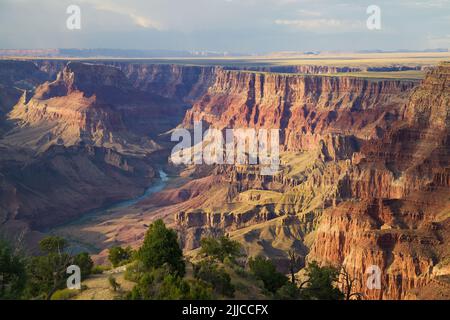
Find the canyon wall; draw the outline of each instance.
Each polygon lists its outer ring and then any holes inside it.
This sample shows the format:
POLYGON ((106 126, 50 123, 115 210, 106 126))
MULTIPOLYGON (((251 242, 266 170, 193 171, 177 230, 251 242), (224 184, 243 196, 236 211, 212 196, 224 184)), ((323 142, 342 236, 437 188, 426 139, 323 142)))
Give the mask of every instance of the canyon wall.
POLYGON ((268 66, 226 66, 225 69, 230 70, 244 70, 261 72, 278 73, 307 74, 311 75, 324 74, 346 73, 357 72, 386 72, 401 71, 422 70, 426 70, 432 66, 412 65, 392 65, 368 67, 360 66, 344 66, 322 65, 306 64, 304 65, 290 65, 268 66))
POLYGON ((124 73, 130 80, 133 83, 134 87, 144 91, 148 91, 165 97, 179 99, 187 103, 191 103, 206 92, 214 80, 217 71, 220 67, 198 66, 192 66, 168 64, 134 64, 117 62, 112 64, 124 72, 124 73))
POLYGON ((403 299, 409 291, 429 285, 445 264, 440 263, 448 260, 449 200, 445 195, 450 192, 450 146, 449 142, 450 82, 450 64, 443 64, 428 73, 423 84, 415 90, 409 100, 404 113, 405 124, 394 127, 384 139, 375 143, 369 141, 361 148, 362 160, 357 164, 356 169, 372 171, 359 179, 349 178, 349 189, 354 195, 355 200, 330 209, 325 214, 317 232, 317 237, 308 258, 344 264, 355 277, 363 279, 366 268, 371 265, 377 265, 382 271, 382 291, 369 291, 364 285, 358 288, 371 298, 403 299), (368 184, 361 193, 359 190, 364 183, 368 184))
POLYGON ((329 133, 341 133, 365 139, 373 137, 380 137, 393 121, 398 119, 410 92, 418 83, 414 81, 388 80, 373 80, 350 77, 306 76, 271 74, 218 70, 215 81, 206 94, 201 97, 187 113, 184 122, 184 126, 192 126, 193 122, 202 120, 217 128, 282 128, 282 143, 286 150, 295 150, 308 149, 315 146, 323 136, 329 133))
POLYGON ((21 70, 0 79, 3 88, 0 96, 7 96, 2 102, 3 117, 0 145, 3 151, 0 157, 1 189, 2 204, 0 208, 1 226, 2 231, 16 233, 21 229, 29 233, 33 230, 44 230, 48 227, 64 223, 79 216, 88 211, 111 203, 141 195, 157 176, 156 165, 165 161, 167 154, 157 140, 160 134, 176 126, 184 115, 184 108, 179 101, 137 89, 120 69, 111 66, 73 62, 67 63, 52 81, 50 74, 62 66, 58 63, 44 65, 52 72, 46 74, 33 62, 14 62, 7 66, 21 70), (16 88, 17 83, 33 83, 25 89, 16 88))
MULTIPOLYGON (((298 237, 310 248, 298 247, 299 252, 306 255, 305 260, 344 267, 361 284, 355 289, 370 299, 396 299, 411 298, 410 292, 426 287, 435 281, 448 259, 448 226, 450 203, 444 195, 449 193, 449 76, 450 66, 445 63, 429 72, 423 83, 395 80, 371 80, 340 77, 322 77, 267 74, 221 70, 214 84, 185 115, 184 126, 191 126, 194 121, 202 120, 214 127, 281 128, 284 148, 287 154, 294 152, 297 156, 281 158, 282 168, 275 177, 259 177, 250 167, 244 170, 230 169, 212 173, 232 177, 224 185, 231 194, 227 201, 233 205, 220 214, 220 209, 206 206, 189 217, 188 213, 176 215, 175 220, 189 237, 189 246, 194 244, 193 238, 212 232, 216 228, 225 230, 243 241, 249 251, 255 250, 250 234, 268 229, 275 230, 281 227, 295 230, 291 223, 286 224, 286 217, 295 215, 302 232, 298 237), (246 209, 235 209, 242 195, 256 189, 262 191, 277 190, 283 194, 273 204, 260 201, 246 209), (369 276, 366 272, 373 265, 381 269, 381 289, 368 289, 366 282, 369 276), (308 154, 308 164, 301 162, 308 154), (274 188, 273 182, 279 182, 279 186, 274 188), (305 229, 307 221, 312 223, 305 229)), ((261 250, 265 254, 280 248, 275 237, 261 250), (268 251, 269 243, 275 247, 268 251)))
MULTIPOLYGON (((205 93, 214 80, 216 72, 221 67, 209 66, 195 66, 172 64, 156 64, 141 62, 132 63, 119 61, 97 60, 91 60, 85 63, 97 65, 102 65, 111 66, 121 71, 128 79, 130 84, 137 90, 149 92, 154 94, 172 99, 178 99, 190 105, 197 98, 205 93)), ((70 61, 68 60, 38 60, 30 63, 36 65, 38 69, 46 74, 51 79, 55 79, 57 75, 61 72, 70 61)))

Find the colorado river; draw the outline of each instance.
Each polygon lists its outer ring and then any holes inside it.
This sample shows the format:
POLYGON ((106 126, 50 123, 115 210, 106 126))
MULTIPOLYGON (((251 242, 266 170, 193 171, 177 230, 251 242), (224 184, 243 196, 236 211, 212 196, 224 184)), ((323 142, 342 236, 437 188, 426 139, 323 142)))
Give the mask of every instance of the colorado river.
MULTIPOLYGON (((91 221, 93 222, 96 218, 106 214, 123 210, 130 208, 155 193, 162 191, 166 186, 167 182, 169 179, 166 173, 162 170, 158 170, 159 172, 160 178, 155 181, 141 196, 131 199, 119 202, 93 210, 82 215, 81 217, 54 228, 47 231, 48 234, 59 234, 58 231, 72 226, 81 225, 88 225, 91 221)), ((74 239, 63 235, 70 243, 70 250, 73 252, 87 251, 93 253, 100 249, 89 243, 74 239)))

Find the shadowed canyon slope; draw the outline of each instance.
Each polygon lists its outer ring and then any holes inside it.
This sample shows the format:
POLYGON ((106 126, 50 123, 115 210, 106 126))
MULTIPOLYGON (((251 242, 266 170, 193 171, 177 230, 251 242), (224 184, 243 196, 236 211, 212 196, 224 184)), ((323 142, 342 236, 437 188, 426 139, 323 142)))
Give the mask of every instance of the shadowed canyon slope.
MULTIPOLYGON (((12 234, 25 229, 30 244, 37 232, 67 222, 94 208, 142 194, 158 175, 158 168, 162 167, 179 177, 168 188, 137 204, 136 224, 161 217, 180 231, 181 240, 186 250, 196 249, 202 236, 226 233, 241 242, 249 255, 264 254, 276 260, 280 270, 287 271, 287 251, 294 249, 300 257, 297 268, 299 272, 307 260, 344 266, 352 276, 361 280, 359 289, 367 298, 378 299, 428 298, 417 293, 418 287, 438 294, 434 287, 448 289, 449 264, 450 160, 450 65, 445 63, 431 70, 424 81, 307 75, 230 70, 223 67, 168 65, 108 61, 93 63, 42 60, 34 62, 1 61, 4 72, 0 71, 0 200, 0 228, 12 234), (260 176, 258 166, 196 166, 176 168, 167 163, 172 145, 166 132, 178 126, 191 127, 197 120, 216 128, 280 128, 281 156, 280 172, 273 176, 260 176), (382 290, 369 290, 365 285, 367 267, 377 265, 382 270, 382 290)), ((115 231, 102 236, 101 249, 118 242, 137 244, 146 228, 141 228, 132 235, 119 224, 115 231)), ((322 73, 328 70, 315 66, 299 72, 322 73)), ((341 68, 338 72, 351 72, 356 70, 341 68)))
MULTIPOLYGON (((0 143, 3 150, 1 158, 1 176, 3 197, 1 214, 3 226, 27 223, 33 228, 41 229, 55 224, 62 223, 91 209, 122 199, 127 199, 141 194, 156 176, 155 164, 165 151, 157 141, 158 135, 176 126, 183 117, 183 106, 177 101, 136 89, 119 69, 102 65, 76 63, 70 63, 58 72, 55 81, 42 82, 31 90, 19 89, 6 78, 1 79, 6 87, 12 91, 11 100, 5 100, 5 111, 2 115, 6 128, 0 143), (14 105, 10 103, 18 96, 15 90, 20 90, 21 94, 14 105)), ((26 62, 16 67, 28 67, 26 62)), ((31 81, 26 76, 24 81, 31 81)), ((32 75, 25 72, 23 76, 32 75)))

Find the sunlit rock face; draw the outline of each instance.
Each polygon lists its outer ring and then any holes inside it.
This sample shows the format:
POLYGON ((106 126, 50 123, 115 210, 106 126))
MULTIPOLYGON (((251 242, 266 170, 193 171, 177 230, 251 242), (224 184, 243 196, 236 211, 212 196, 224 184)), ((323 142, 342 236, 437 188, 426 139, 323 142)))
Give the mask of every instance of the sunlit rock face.
MULTIPOLYGON (((356 278, 361 280, 358 290, 370 299, 396 299, 413 298, 411 292, 436 281, 436 274, 442 275, 448 255, 448 212, 449 172, 449 64, 443 64, 429 72, 422 84, 406 81, 373 81, 361 79, 264 74, 221 70, 214 84, 187 114, 184 122, 187 127, 195 121, 202 120, 214 127, 260 127, 281 128, 284 133, 283 147, 286 152, 301 152, 297 159, 306 159, 305 152, 309 154, 307 164, 292 157, 283 163, 283 169, 276 177, 259 177, 250 170, 225 169, 218 174, 227 176, 229 203, 234 203, 228 212, 217 214, 222 211, 206 205, 203 212, 184 213, 175 217, 182 229, 190 232, 188 243, 191 247, 196 237, 215 232, 216 227, 228 230, 247 243, 249 252, 270 253, 252 240, 250 234, 268 229, 274 231, 283 226, 292 232, 300 225, 303 231, 297 236, 310 246, 305 252, 306 260, 343 266, 356 278), (254 189, 275 190, 282 194, 274 201, 275 205, 256 201, 255 206, 245 209, 236 207, 242 194, 254 189), (379 266, 381 273, 381 290, 367 289, 367 269, 372 265, 379 266), (248 228, 248 224, 238 222, 253 220, 254 231, 232 231, 248 228), (294 215, 300 218, 293 224, 284 220, 284 215, 294 215), (295 165, 298 169, 296 175, 291 174, 295 165), (231 221, 224 227, 225 221, 231 221)), ((262 239, 281 249, 274 236, 262 239)))
POLYGON ((398 119, 411 90, 418 84, 413 81, 404 81, 392 80, 378 81, 348 77, 303 76, 293 75, 254 73, 238 71, 218 70, 215 81, 206 94, 202 96, 186 114, 184 125, 188 126, 197 121, 202 120, 218 128, 238 127, 267 128, 283 129, 283 144, 286 150, 302 150, 314 148, 322 137, 329 133, 342 133, 366 139, 373 137, 380 137, 393 121, 398 119))
POLYGON ((357 277, 365 279, 366 268, 371 265, 378 265, 382 271, 382 290, 368 290, 364 283, 359 289, 372 298, 399 299, 407 297, 409 291, 428 285, 434 281, 434 276, 444 265, 440 262, 448 258, 449 212, 449 200, 447 196, 450 186, 449 149, 450 67, 444 64, 430 72, 421 86, 415 89, 406 106, 401 121, 388 131, 384 138, 377 141, 367 141, 362 146, 360 159, 347 178, 347 192, 351 193, 354 199, 332 208, 327 209, 318 228, 315 242, 308 257, 312 260, 326 261, 343 264, 357 277), (355 172, 359 174, 352 177, 355 172))

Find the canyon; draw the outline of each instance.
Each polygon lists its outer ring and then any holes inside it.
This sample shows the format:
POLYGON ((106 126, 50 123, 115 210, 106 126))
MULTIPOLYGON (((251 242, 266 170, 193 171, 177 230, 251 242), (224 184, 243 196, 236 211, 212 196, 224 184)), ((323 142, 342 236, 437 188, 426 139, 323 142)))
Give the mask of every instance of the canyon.
POLYGON ((31 249, 44 233, 51 231, 94 246, 98 261, 104 260, 108 247, 116 244, 139 245, 149 224, 159 217, 176 230, 187 253, 196 249, 202 236, 226 234, 240 242, 249 256, 263 254, 275 260, 280 270, 287 272, 289 261, 288 252, 293 249, 298 256, 297 267, 299 279, 306 263, 312 261, 342 267, 359 282, 356 289, 367 299, 408 299, 449 298, 450 156, 450 63, 444 62, 432 68, 419 66, 387 66, 369 70, 365 67, 293 66, 287 67, 205 66, 118 61, 0 60, 0 230, 11 237, 21 236, 31 249), (280 129, 280 169, 274 176, 261 175, 257 165, 206 165, 174 166, 168 162, 171 148, 170 131, 177 127, 192 129, 195 121, 220 130, 231 128, 280 129), (97 217, 75 224, 68 224, 92 210, 141 195, 148 187, 157 183, 162 168, 171 178, 164 190, 152 194, 129 207, 106 211, 97 217), (390 79, 345 76, 362 71, 422 70, 426 71, 425 79, 390 79), (381 269, 381 289, 368 289, 366 270, 373 265, 381 269))

